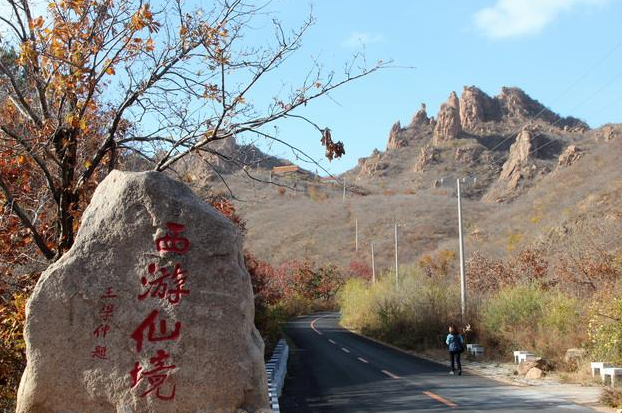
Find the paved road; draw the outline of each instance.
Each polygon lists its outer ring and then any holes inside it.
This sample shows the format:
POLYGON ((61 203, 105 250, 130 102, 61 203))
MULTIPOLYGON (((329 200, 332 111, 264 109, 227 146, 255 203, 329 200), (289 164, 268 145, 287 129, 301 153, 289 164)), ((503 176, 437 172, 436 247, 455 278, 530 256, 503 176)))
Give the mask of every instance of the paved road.
POLYGON ((493 412, 508 412, 517 413, 538 411, 543 413, 558 412, 595 412, 592 409, 548 396, 542 392, 504 385, 475 375, 449 376, 447 367, 400 352, 355 335, 340 327, 337 312, 295 319, 287 325, 287 335, 296 343, 291 353, 287 378, 281 402, 281 411, 285 413, 382 413, 444 411, 493 412))

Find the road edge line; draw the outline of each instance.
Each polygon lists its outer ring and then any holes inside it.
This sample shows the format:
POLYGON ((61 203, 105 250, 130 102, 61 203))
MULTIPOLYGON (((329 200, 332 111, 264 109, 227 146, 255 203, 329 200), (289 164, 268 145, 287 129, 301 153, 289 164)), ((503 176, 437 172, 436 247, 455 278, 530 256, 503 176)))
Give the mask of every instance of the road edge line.
MULTIPOLYGON (((323 315, 322 315, 313 319, 309 324, 312 330, 318 334, 318 335, 322 335, 324 334, 315 327, 315 323, 319 320, 323 318, 329 317, 332 314, 325 314, 323 315)), ((311 316, 314 317, 315 317, 315 315, 311 316)))

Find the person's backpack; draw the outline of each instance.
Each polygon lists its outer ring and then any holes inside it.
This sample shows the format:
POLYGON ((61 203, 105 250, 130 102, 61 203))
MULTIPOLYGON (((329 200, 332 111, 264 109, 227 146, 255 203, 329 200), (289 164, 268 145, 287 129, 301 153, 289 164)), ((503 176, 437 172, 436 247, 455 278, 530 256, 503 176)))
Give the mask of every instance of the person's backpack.
POLYGON ((464 350, 460 338, 460 336, 456 334, 456 335, 452 334, 450 338, 448 350, 451 352, 458 352, 462 353, 464 350))

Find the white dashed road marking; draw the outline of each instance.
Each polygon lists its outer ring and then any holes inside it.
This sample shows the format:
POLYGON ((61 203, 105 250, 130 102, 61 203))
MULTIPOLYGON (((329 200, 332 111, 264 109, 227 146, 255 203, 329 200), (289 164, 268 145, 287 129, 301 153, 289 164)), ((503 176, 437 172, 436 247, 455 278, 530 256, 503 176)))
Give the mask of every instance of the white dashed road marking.
POLYGON ((390 372, 385 370, 382 370, 380 371, 391 378, 395 379, 399 379, 400 377, 390 372))

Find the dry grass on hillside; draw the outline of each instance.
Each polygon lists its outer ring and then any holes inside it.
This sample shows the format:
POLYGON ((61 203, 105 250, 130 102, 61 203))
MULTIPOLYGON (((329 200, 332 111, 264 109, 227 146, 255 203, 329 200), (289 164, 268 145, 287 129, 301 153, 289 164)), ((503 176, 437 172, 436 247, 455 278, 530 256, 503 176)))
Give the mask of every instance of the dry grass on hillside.
MULTIPOLYGON (((537 178, 533 186, 511 203, 499 204, 484 204, 478 200, 496 178, 499 167, 481 162, 466 164, 455 160, 456 148, 480 145, 475 139, 461 139, 442 148, 440 161, 425 168, 423 172, 414 172, 413 168, 424 140, 415 141, 409 146, 384 153, 389 166, 382 174, 359 177, 360 166, 345 174, 348 185, 347 201, 342 203, 342 187, 307 175, 274 176, 273 180, 288 186, 283 188, 250 180, 242 173, 227 176, 227 181, 242 201, 235 204, 248 224, 247 247, 260 257, 276 263, 291 259, 309 258, 347 267, 352 260, 371 263, 370 242, 375 243, 377 269, 394 267, 393 224, 399 222, 399 263, 408 263, 433 250, 457 250, 457 216, 454 184, 455 177, 469 175, 478 177, 477 183, 470 182, 463 187, 464 201, 463 211, 467 254, 479 251, 492 257, 502 257, 518 253, 522 249, 535 243, 564 248, 566 240, 579 240, 581 235, 596 231, 597 225, 613 226, 620 211, 619 200, 622 193, 622 169, 618 165, 622 148, 618 140, 596 142, 594 137, 602 132, 596 131, 584 136, 566 134, 559 139, 578 145, 585 153, 574 165, 555 171, 557 162, 554 156, 542 160, 553 172, 537 178), (359 225, 359 252, 355 251, 355 219, 359 225), (446 177, 442 186, 435 188, 432 184, 441 177, 446 177)), ((227 192, 221 184, 214 191, 227 192)), ((503 159, 504 153, 499 152, 494 159, 503 159)), ((266 179, 269 171, 258 171, 266 179)), ((501 136, 502 131, 491 131, 501 136)))

